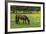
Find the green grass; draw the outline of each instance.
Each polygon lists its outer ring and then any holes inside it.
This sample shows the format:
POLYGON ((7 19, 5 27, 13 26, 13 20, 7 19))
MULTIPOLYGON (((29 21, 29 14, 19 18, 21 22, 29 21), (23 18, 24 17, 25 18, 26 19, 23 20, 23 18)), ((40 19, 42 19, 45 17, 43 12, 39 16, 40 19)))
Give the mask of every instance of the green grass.
POLYGON ((10 24, 11 28, 24 28, 35 27, 40 27, 40 14, 22 14, 25 15, 29 18, 30 22, 30 24, 23 24, 22 20, 20 20, 20 23, 22 24, 16 24, 16 17, 15 19, 16 16, 17 15, 12 13, 11 16, 11 20, 10 24))

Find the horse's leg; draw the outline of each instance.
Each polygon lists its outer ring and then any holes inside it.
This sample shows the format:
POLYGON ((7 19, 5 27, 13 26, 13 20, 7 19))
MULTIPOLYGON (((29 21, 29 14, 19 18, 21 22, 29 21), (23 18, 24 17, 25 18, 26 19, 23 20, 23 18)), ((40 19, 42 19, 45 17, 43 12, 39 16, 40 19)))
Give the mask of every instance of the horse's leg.
POLYGON ((28 24, 30 24, 29 18, 28 20, 28 24))
POLYGON ((18 20, 16 20, 16 24, 18 24, 18 20))
POLYGON ((18 19, 16 15, 16 24, 18 24, 18 19))
POLYGON ((30 24, 30 21, 27 17, 26 20, 27 22, 25 23, 30 24))
POLYGON ((25 22, 26 25, 26 19, 24 20, 25 22))
POLYGON ((18 24, 20 24, 19 18, 18 20, 18 24))
POLYGON ((18 24, 19 20, 16 16, 16 24, 18 24))
POLYGON ((17 18, 16 20, 16 25, 17 23, 17 18))
POLYGON ((23 20, 23 25, 24 23, 24 18, 23 20))
POLYGON ((19 18, 18 20, 18 25, 19 23, 19 18))
POLYGON ((17 15, 15 19, 16 19, 16 25, 17 23, 17 15))

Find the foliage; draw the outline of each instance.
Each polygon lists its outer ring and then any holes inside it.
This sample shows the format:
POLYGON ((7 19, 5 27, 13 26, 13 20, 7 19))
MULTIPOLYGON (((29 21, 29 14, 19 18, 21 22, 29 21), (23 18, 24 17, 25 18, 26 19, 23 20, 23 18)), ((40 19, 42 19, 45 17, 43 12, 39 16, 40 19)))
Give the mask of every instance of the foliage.
POLYGON ((28 13, 26 12, 31 13, 35 11, 38 12, 40 11, 40 7, 32 6, 11 6, 11 11, 13 11, 13 13, 17 13, 21 12, 20 13, 22 12, 25 13, 23 12, 28 13))

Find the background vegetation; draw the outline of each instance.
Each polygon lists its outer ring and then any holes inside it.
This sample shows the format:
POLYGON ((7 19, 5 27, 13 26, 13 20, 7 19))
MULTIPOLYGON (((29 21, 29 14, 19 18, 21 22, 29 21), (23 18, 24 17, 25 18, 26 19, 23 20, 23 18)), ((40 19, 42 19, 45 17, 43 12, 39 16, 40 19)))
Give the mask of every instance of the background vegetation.
POLYGON ((14 13, 30 13, 34 12, 39 13, 39 12, 41 8, 36 6, 25 6, 27 7, 23 6, 11 6, 11 11, 14 13))

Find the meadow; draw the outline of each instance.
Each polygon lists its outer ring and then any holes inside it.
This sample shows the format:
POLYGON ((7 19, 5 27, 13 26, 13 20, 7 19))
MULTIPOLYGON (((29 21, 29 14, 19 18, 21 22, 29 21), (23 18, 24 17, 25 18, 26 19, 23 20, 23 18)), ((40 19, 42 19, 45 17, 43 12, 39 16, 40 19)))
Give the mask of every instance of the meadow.
POLYGON ((40 14, 38 13, 32 14, 34 13, 30 14, 23 14, 21 15, 26 15, 29 19, 30 20, 30 24, 23 24, 23 21, 21 19, 20 22, 22 24, 16 24, 16 14, 12 13, 11 14, 10 19, 11 23, 10 21, 10 27, 13 28, 27 28, 36 27, 40 27, 40 14))

